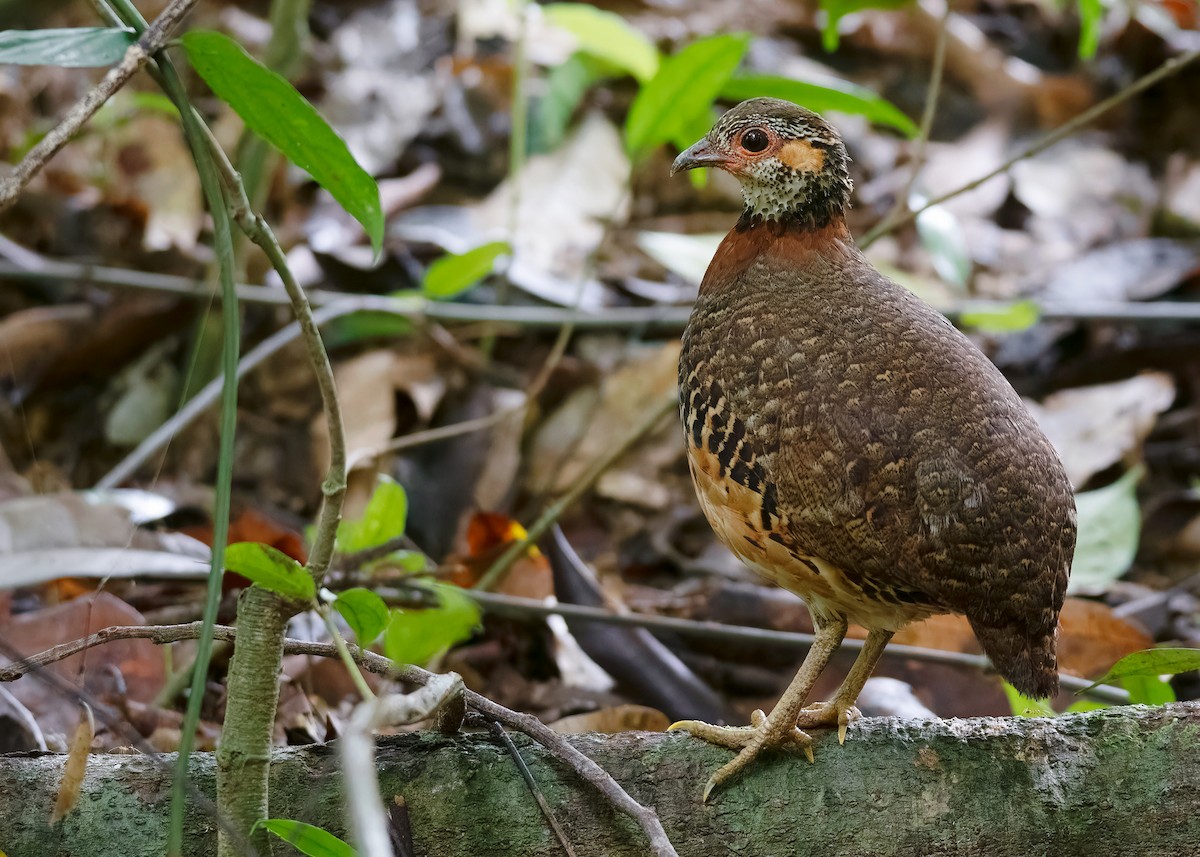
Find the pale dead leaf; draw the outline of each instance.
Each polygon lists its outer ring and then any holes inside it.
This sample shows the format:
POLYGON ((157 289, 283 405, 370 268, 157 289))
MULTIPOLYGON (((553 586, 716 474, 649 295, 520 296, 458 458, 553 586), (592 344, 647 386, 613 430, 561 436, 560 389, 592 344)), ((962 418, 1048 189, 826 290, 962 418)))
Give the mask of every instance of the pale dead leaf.
POLYGON ((91 708, 85 703, 81 703, 80 719, 72 738, 65 763, 54 807, 48 823, 53 826, 63 819, 75 806, 81 792, 92 742, 95 736, 95 723, 91 708))
POLYGON ((515 219, 512 213, 514 186, 507 180, 473 211, 472 220, 482 232, 507 238, 512 221, 517 224, 510 278, 516 285, 540 297, 562 304, 593 308, 603 299, 604 287, 589 277, 590 261, 610 225, 621 225, 628 218, 630 202, 627 186, 630 167, 618 130, 600 113, 590 113, 560 149, 530 158, 520 175, 515 219))
MULTIPOLYGON (((410 398, 421 424, 427 423, 445 393, 446 383, 432 354, 400 354, 390 350, 370 351, 335 367, 335 381, 345 426, 347 455, 351 470, 374 465, 374 455, 394 437, 397 427, 395 392, 402 392, 410 398)), ((329 461, 328 432, 325 416, 323 412, 315 418, 312 431, 314 454, 321 472, 327 470, 329 461)))
POLYGON ((1073 485, 1079 489, 1093 475, 1130 456, 1139 456, 1142 443, 1151 431, 1158 416, 1169 408, 1175 398, 1175 385, 1171 375, 1161 372, 1150 372, 1119 382, 1064 390, 1046 397, 1042 404, 1026 402, 1041 427, 1056 448, 1073 485))
POLYGON ((10 588, 35 584, 66 576, 135 576, 142 574, 195 578, 207 575, 210 551, 201 542, 181 534, 140 529, 133 523, 131 510, 99 494, 69 492, 20 498, 0 503, 0 587, 10 588))
POLYGON ((631 731, 662 732, 670 725, 670 720, 665 714, 657 709, 640 705, 626 704, 561 718, 549 724, 550 728, 560 734, 571 735, 591 733, 614 734, 631 731))

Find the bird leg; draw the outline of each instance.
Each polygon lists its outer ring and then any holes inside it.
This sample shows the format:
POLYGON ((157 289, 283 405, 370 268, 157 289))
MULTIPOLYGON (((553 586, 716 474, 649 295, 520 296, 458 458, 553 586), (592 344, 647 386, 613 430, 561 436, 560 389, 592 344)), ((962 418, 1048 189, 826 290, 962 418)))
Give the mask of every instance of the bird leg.
POLYGON ((705 802, 714 788, 733 777, 746 767, 766 748, 802 749, 811 764, 813 760, 810 737, 796 726, 805 701, 813 686, 844 638, 847 627, 846 621, 840 617, 826 620, 818 626, 813 644, 792 682, 768 716, 760 710, 753 713, 751 725, 746 727, 720 727, 698 721, 681 721, 671 725, 669 731, 684 730, 708 742, 739 751, 737 756, 714 773, 707 782, 702 798, 705 802))
POLYGON ((889 630, 874 629, 869 632, 860 653, 832 700, 805 707, 799 714, 797 728, 807 729, 837 726, 839 743, 844 744, 849 722, 862 716, 854 704, 865 683, 872 673, 884 649, 895 633, 889 630))

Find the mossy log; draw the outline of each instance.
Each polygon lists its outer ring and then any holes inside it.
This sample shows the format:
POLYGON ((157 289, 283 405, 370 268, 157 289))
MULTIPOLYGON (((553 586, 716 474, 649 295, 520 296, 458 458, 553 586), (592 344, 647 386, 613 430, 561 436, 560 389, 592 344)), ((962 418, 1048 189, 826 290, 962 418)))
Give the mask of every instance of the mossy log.
MULTIPOLYGON (((828 732, 817 737, 815 765, 799 757, 766 758, 704 805, 698 800, 704 779, 730 755, 682 734, 633 733, 572 738, 573 743, 607 769, 635 798, 656 808, 681 857, 713 855, 987 857, 1200 855, 1200 702, 1155 708, 1131 706, 1051 719, 990 718, 938 721, 863 720, 853 726, 844 747, 828 732)), ((476 733, 451 738, 425 732, 381 739, 377 761, 385 797, 404 795, 416 854, 440 857, 559 857, 563 852, 511 758, 494 738, 476 733)), ((55 828, 46 827, 64 757, 44 754, 0 757, 0 850, 13 857, 120 855, 124 857, 160 857, 165 853, 171 758, 99 754, 91 759, 77 809, 55 828)), ((515 742, 579 857, 631 857, 646 854, 645 839, 629 819, 612 811, 591 787, 522 735, 515 742)), ((272 815, 302 819, 344 835, 341 777, 334 748, 321 746, 277 750, 271 773, 272 815)), ((186 855, 215 854, 216 824, 209 812, 192 805, 187 815, 186 855)), ((215 765, 211 754, 194 756, 193 783, 211 796, 215 765)))

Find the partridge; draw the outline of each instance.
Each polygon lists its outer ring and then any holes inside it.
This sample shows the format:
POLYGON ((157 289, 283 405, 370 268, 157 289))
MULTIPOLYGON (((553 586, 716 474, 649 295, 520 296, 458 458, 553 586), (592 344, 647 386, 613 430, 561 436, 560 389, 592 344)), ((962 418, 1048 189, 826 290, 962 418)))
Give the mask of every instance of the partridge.
POLYGON ((1075 544, 1076 520, 1072 489, 1056 452, 1000 372, 948 319, 873 268, 855 245, 844 220, 852 187, 846 149, 834 128, 814 113, 785 101, 758 97, 730 109, 704 138, 678 156, 671 173, 701 167, 721 168, 740 179, 744 212, 714 254, 684 335, 679 371, 680 402, 691 472, 702 509, 718 537, 754 572, 804 598, 816 626, 815 641, 789 687, 768 716, 757 710, 748 727, 721 727, 690 720, 672 725, 738 753, 709 779, 703 795, 745 768, 765 748, 794 748, 813 758, 807 728, 837 727, 843 743, 858 694, 893 634, 907 623, 940 613, 964 614, 997 671, 1025 695, 1046 698, 1057 691, 1056 630, 1075 544), (849 673, 831 701, 804 706, 814 683, 844 638, 849 622, 866 627, 869 636, 849 673))

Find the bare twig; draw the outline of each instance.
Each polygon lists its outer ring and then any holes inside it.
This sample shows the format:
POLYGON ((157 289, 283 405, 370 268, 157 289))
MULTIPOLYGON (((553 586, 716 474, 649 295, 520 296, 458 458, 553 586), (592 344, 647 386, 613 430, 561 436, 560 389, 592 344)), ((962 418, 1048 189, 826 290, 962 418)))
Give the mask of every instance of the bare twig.
MULTIPOLYGON (((814 636, 810 634, 638 613, 615 613, 600 607, 562 603, 550 604, 537 600, 475 590, 466 592, 491 614, 516 618, 559 616, 566 618, 640 628, 713 641, 726 641, 804 650, 812 644, 814 636)), ((163 645, 192 637, 176 629, 189 629, 199 623, 167 626, 136 626, 109 628, 83 639, 60 645, 39 654, 0 668, 0 682, 12 681, 32 670, 63 659, 91 647, 120 639, 144 638, 163 645)), ((896 644, 890 644, 883 657, 896 657, 988 671, 994 669, 986 656, 896 644)), ((1109 704, 1128 704, 1128 692, 1105 684, 1088 690, 1091 681, 1060 672, 1060 682, 1064 688, 1109 704)), ((841 646, 848 651, 860 650, 864 640, 846 637, 841 646)), ((405 597, 382 590, 385 600, 405 601, 405 597)))
MULTIPOLYGON (((395 298, 384 296, 352 295, 313 288, 307 292, 311 305, 324 308, 337 307, 336 317, 356 312, 380 312, 422 321, 445 323, 497 323, 524 329, 560 328, 569 323, 582 330, 617 330, 638 329, 667 333, 681 332, 692 310, 686 306, 625 307, 583 311, 566 308, 539 306, 502 306, 429 301, 422 298, 395 298)), ((0 278, 34 282, 92 283, 103 286, 163 292, 206 301, 214 297, 211 287, 201 281, 178 276, 60 262, 37 257, 25 251, 25 262, 0 261, 0 278)), ((1106 321, 1141 324, 1200 322, 1200 304, 1195 302, 1165 301, 1146 302, 1102 301, 1072 302, 1036 302, 1043 321, 1106 321)), ((279 288, 242 284, 236 286, 240 302, 277 306, 290 304, 288 296, 279 288)), ((1008 301, 968 300, 936 307, 952 320, 966 313, 1000 312, 1011 306, 1008 301)), ((18 251, 0 246, 0 253, 14 257, 18 251)))
POLYGON ((579 476, 563 496, 550 505, 536 521, 529 527, 525 538, 514 542, 498 557, 476 583, 476 589, 488 590, 500 582, 514 562, 526 552, 559 518, 580 497, 639 440, 659 425, 664 418, 679 406, 673 396, 654 405, 647 418, 616 443, 579 476))
MULTIPOLYGON (((512 711, 470 690, 465 690, 466 704, 484 716, 528 735, 590 783, 618 810, 632 817, 647 834, 654 857, 678 857, 654 811, 639 804, 600 766, 532 715, 512 711)), ((197 638, 201 630, 201 622, 170 626, 124 626, 107 628, 86 638, 65 644, 0 669, 0 681, 11 681, 28 671, 62 659, 87 648, 120 639, 147 639, 159 645, 197 638)), ((351 645, 354 660, 369 671, 424 686, 436 675, 413 665, 397 670, 390 659, 351 645)), ((337 648, 331 643, 317 643, 288 638, 284 640, 284 653, 338 658, 337 648)), ((213 630, 214 639, 234 641, 237 629, 227 626, 216 626, 213 630)))
POLYGON ((575 857, 575 851, 561 826, 554 815, 545 797, 517 748, 501 724, 494 720, 486 720, 488 729, 504 746, 517 767, 546 820, 558 839, 568 857, 575 857))
POLYGON ((9 176, 0 181, 0 211, 12 204, 32 179, 61 148, 72 138, 95 113, 114 94, 165 45, 177 26, 191 10, 198 0, 174 0, 138 40, 128 48, 120 63, 109 70, 97 85, 90 90, 68 113, 62 121, 30 150, 9 176))
POLYGON ((878 237, 912 221, 923 212, 930 208, 976 188, 1007 171, 1017 163, 1032 157, 1059 142, 1093 121, 1106 112, 1168 77, 1175 74, 1200 57, 1200 48, 1179 54, 1116 93, 1076 116, 986 174, 966 184, 933 198, 899 217, 885 230, 881 229, 877 234, 869 233, 870 242, 865 237, 859 246, 864 249, 878 237))
POLYGON ((950 0, 943 0, 945 6, 938 31, 928 91, 909 176, 902 190, 883 219, 872 228, 858 243, 864 249, 892 228, 892 224, 908 206, 910 196, 924 164, 942 83, 948 37, 948 27, 952 9, 950 0))

